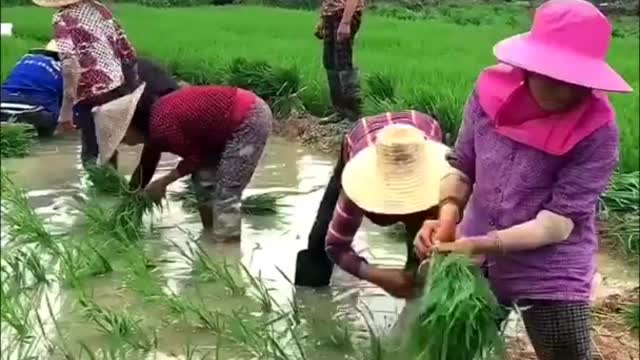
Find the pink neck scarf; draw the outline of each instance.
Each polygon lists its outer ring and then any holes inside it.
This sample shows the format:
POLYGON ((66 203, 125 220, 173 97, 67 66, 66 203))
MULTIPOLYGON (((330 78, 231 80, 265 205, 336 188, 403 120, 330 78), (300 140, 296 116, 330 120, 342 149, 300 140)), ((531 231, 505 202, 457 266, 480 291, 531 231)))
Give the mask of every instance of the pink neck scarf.
POLYGON ((549 113, 542 110, 530 94, 525 82, 525 72, 520 69, 504 64, 498 64, 484 70, 479 77, 477 87, 477 93, 480 104, 498 133, 517 142, 527 145, 552 155, 559 156, 564 155, 570 151, 575 145, 601 127, 615 121, 615 113, 605 93, 595 91, 578 106, 569 112, 559 113, 549 113))

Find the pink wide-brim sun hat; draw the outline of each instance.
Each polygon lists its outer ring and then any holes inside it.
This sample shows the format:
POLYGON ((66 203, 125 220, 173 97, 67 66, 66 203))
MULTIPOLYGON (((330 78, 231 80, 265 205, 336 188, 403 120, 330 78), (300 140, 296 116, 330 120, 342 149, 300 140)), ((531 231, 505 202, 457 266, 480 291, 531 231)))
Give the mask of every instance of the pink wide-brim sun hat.
POLYGON ((550 0, 539 7, 536 11, 531 31, 508 38, 495 45, 494 54, 499 61, 525 70, 547 76, 554 79, 588 88, 610 92, 632 92, 632 88, 620 75, 607 64, 606 57, 611 39, 612 27, 606 17, 592 4, 583 0, 550 0))

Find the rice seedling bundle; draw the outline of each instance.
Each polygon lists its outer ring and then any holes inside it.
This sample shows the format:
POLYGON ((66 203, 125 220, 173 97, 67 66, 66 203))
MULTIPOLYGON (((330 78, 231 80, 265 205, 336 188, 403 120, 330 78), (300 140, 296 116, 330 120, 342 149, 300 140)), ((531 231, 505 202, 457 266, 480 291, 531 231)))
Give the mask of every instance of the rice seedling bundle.
POLYGON ((409 335, 404 344, 408 359, 425 360, 441 360, 462 359, 466 360, 489 359, 501 354, 504 347, 498 320, 501 309, 487 282, 467 257, 451 255, 450 256, 436 255, 432 260, 422 297, 419 301, 418 315, 411 327, 409 335))
POLYGON ((127 192, 129 187, 128 182, 116 169, 111 166, 96 166, 95 165, 86 167, 87 177, 93 188, 97 193, 107 195, 116 195, 114 196, 122 195, 127 192))
MULTIPOLYGON (((244 214, 249 215, 270 215, 277 214, 284 205, 280 201, 286 194, 282 192, 269 192, 248 196, 242 199, 241 209, 244 214)), ((193 187, 190 182, 184 191, 177 193, 171 193, 170 197, 173 201, 177 201, 181 202, 184 209, 190 211, 196 211, 198 205, 198 201, 193 187)))
POLYGON ((35 130, 32 125, 11 123, 13 124, 4 124, 0 125, 0 154, 2 158, 8 158, 23 157, 29 155, 35 142, 36 136, 35 130))
POLYGON ((137 241, 140 237, 140 231, 142 227, 144 215, 153 209, 154 203, 143 193, 139 192, 135 192, 121 197, 120 202, 110 213, 110 220, 113 225, 113 230, 120 240, 127 241, 137 241))

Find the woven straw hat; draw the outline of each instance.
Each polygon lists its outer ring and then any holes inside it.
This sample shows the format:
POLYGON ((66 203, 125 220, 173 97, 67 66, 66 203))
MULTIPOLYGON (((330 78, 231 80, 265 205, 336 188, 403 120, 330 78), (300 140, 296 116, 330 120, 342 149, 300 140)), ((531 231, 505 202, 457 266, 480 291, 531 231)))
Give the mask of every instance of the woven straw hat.
POLYGON ((452 169, 444 159, 449 147, 438 142, 426 139, 420 130, 410 125, 402 124, 392 124, 381 130, 375 143, 357 153, 345 166, 342 176, 342 187, 346 194, 353 202, 366 211, 379 214, 398 215, 414 213, 426 210, 438 204, 440 181, 452 169))
POLYGON ((98 161, 99 165, 103 165, 107 163, 114 153, 124 137, 130 124, 139 100, 143 93, 146 84, 142 83, 134 92, 100 106, 93 108, 96 135, 99 151, 99 156, 98 161))
POLYGON ((32 0, 32 2, 36 5, 41 7, 52 8, 59 8, 77 3, 82 1, 84 0, 32 0))
POLYGON ((45 47, 45 50, 54 52, 58 52, 58 49, 57 44, 55 40, 50 40, 45 47))

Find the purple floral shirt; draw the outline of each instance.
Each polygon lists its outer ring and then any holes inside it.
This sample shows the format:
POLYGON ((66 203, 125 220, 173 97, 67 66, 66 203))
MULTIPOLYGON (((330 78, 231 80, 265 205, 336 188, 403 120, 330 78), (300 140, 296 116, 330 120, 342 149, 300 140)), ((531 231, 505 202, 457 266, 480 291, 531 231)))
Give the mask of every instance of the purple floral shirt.
POLYGON ((574 223, 574 228, 568 239, 562 242, 532 250, 487 256, 488 277, 493 289, 500 301, 508 303, 522 299, 548 300, 588 301, 590 297, 598 244, 595 226, 596 211, 599 196, 606 188, 610 177, 618 162, 619 133, 615 124, 602 127, 576 145, 569 153, 563 156, 553 156, 507 138, 496 133, 473 92, 466 106, 463 123, 454 150, 447 156, 450 164, 467 175, 474 185, 472 194, 459 229, 463 236, 481 236, 492 230, 501 230, 533 219, 541 210, 545 209, 571 219, 574 223))

